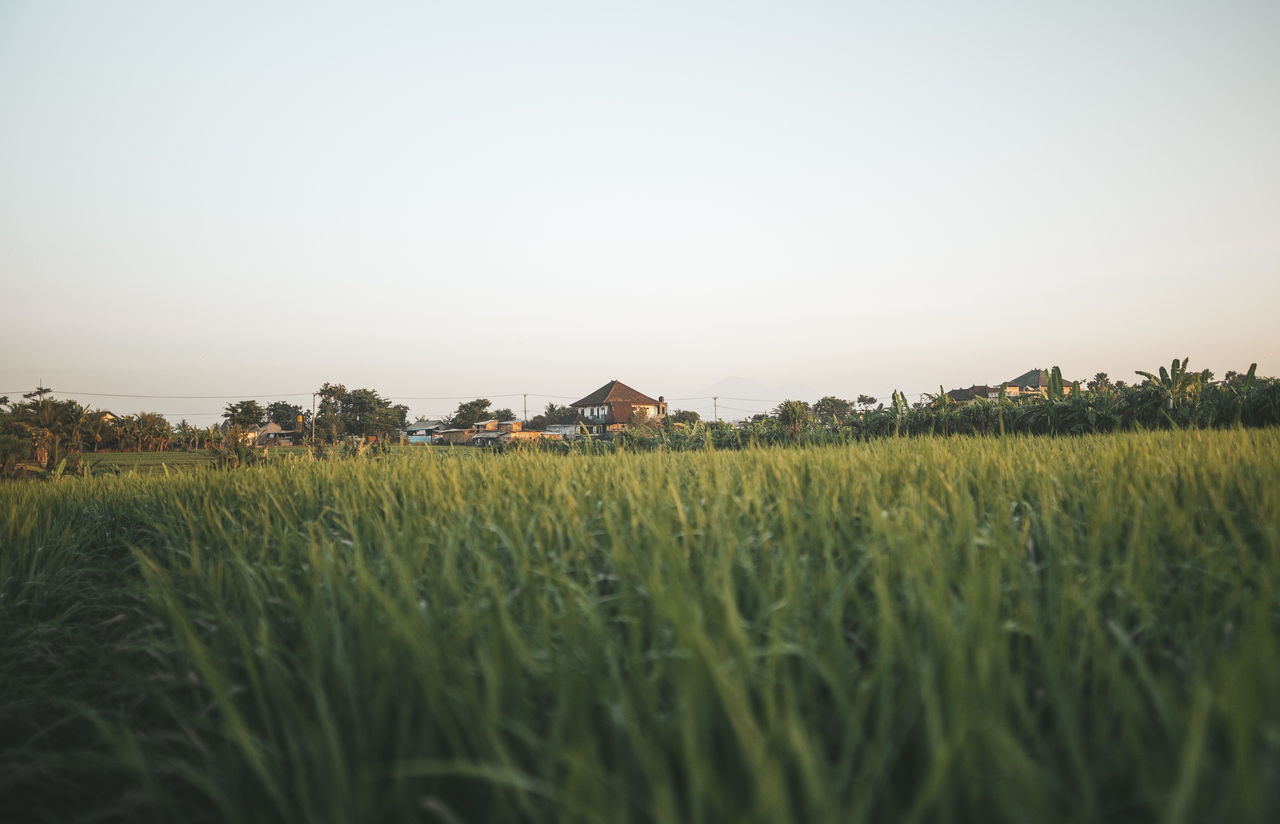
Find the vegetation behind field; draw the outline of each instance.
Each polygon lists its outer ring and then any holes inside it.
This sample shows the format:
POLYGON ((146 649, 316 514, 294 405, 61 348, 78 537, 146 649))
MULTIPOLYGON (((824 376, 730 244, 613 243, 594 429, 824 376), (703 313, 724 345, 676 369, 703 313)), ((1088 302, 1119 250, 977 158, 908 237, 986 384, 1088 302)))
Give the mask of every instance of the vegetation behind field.
POLYGON ((20 820, 130 819, 260 821, 408 819, 434 821, 1272 821, 1280 808, 1280 432, 1275 429, 1043 438, 885 439, 847 446, 591 456, 458 454, 425 450, 362 460, 271 463, 236 472, 90 478, 0 487, 0 802, 20 820))
MULTIPOLYGON (((771 412, 733 423, 718 420, 703 422, 695 412, 679 411, 658 420, 635 415, 608 445, 637 450, 731 449, 778 444, 839 444, 902 436, 1042 434, 1071 435, 1178 428, 1207 429, 1280 425, 1280 379, 1257 377, 1255 363, 1244 373, 1230 371, 1218 382, 1209 370, 1191 371, 1185 357, 1154 373, 1138 371, 1144 382, 1132 386, 1099 373, 1085 384, 1065 382, 1058 367, 1048 371, 1048 386, 1011 397, 1003 385, 996 396, 961 402, 941 389, 912 403, 896 391, 887 405, 863 394, 854 402, 828 395, 813 404, 786 399, 771 412)), ((95 467, 159 467, 173 462, 92 457, 107 449, 117 455, 201 451, 219 468, 258 463, 256 427, 269 422, 278 426, 283 441, 348 450, 375 442, 383 446, 400 441, 409 407, 394 404, 373 390, 326 383, 315 393, 320 402, 315 418, 300 406, 279 400, 264 407, 252 399, 227 404, 222 425, 196 428, 183 420, 175 426, 159 414, 144 412, 120 417, 67 400, 54 400, 49 388, 38 388, 17 402, 0 395, 0 477, 49 478, 88 474, 95 467)), ((491 409, 488 398, 462 402, 447 424, 461 429, 483 418, 512 419, 512 409, 491 409)), ((580 410, 551 404, 527 423, 533 429, 578 421, 580 410)), ((522 441, 511 447, 574 451, 566 442, 522 441)))

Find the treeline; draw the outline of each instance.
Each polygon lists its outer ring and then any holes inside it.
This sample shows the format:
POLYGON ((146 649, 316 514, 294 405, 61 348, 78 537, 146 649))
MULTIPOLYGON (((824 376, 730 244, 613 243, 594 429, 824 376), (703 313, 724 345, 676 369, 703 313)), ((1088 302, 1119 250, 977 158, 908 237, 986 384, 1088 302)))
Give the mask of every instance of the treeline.
POLYGON ((407 423, 408 405, 394 404, 375 390, 364 388, 348 389, 345 385, 326 383, 316 393, 317 406, 312 420, 312 410, 283 401, 275 401, 264 407, 255 400, 245 400, 227 405, 222 415, 227 425, 243 430, 254 429, 268 423, 276 423, 283 431, 296 433, 300 439, 310 439, 314 430, 317 441, 333 444, 347 438, 363 438, 385 434, 403 428, 407 423))
MULTIPOLYGON (((443 418, 442 423, 449 428, 465 428, 473 426, 477 422, 492 419, 506 421, 516 419, 516 414, 510 407, 494 408, 488 398, 478 398, 460 403, 454 413, 443 418)), ((542 431, 552 424, 572 424, 578 420, 579 412, 571 407, 552 402, 547 404, 544 411, 530 418, 524 424, 524 429, 542 431)))
POLYGON ((49 397, 51 390, 41 387, 25 395, 22 401, 11 402, 8 397, 0 397, 0 477, 12 477, 20 463, 28 463, 41 470, 50 470, 69 458, 74 465, 81 453, 105 450, 128 451, 163 451, 173 443, 174 430, 163 416, 150 412, 116 416, 105 410, 88 408, 73 400, 57 400, 49 397))
MULTIPOLYGON (((1113 382, 1102 372, 1085 384, 1065 384, 1055 366, 1044 394, 1026 394, 960 402, 942 390, 913 404, 898 392, 887 405, 863 394, 853 402, 829 395, 813 404, 797 400, 786 400, 772 411, 740 422, 702 421, 693 411, 675 412, 664 420, 635 420, 612 441, 617 447, 643 449, 737 448, 754 445, 845 442, 895 436, 1040 434, 1069 435, 1140 429, 1246 427, 1280 425, 1280 379, 1256 377, 1256 363, 1245 373, 1229 372, 1219 381, 1208 371, 1190 372, 1185 358, 1153 373, 1137 371, 1142 383, 1113 382)), ((50 389, 39 387, 15 402, 0 396, 0 477, 11 477, 23 469, 49 472, 60 466, 76 470, 82 454, 103 451, 222 450, 245 443, 245 434, 271 421, 300 440, 335 445, 388 435, 406 426, 409 407, 393 403, 373 390, 326 383, 318 391, 314 422, 311 410, 279 400, 264 407, 252 399, 226 405, 223 424, 200 428, 183 421, 173 426, 159 413, 147 412, 118 416, 68 400, 53 400, 50 389)), ((463 402, 445 424, 463 428, 485 418, 513 419, 511 408, 493 409, 489 399, 463 402)), ((577 410, 552 403, 527 423, 530 430, 577 420, 577 410)), ((572 448, 608 449, 606 445, 585 443, 572 448)))
POLYGON ((650 423, 632 427, 618 439, 619 446, 634 448, 735 448, 752 445, 841 442, 900 436, 999 435, 1011 434, 1072 435, 1143 429, 1251 427, 1280 425, 1280 379, 1256 377, 1256 363, 1245 373, 1228 372, 1224 379, 1216 382, 1210 371, 1190 372, 1186 360, 1174 360, 1168 369, 1161 367, 1157 373, 1137 372, 1144 380, 1138 384, 1113 383, 1102 373, 1082 387, 1079 381, 1066 385, 1057 366, 1053 368, 1044 395, 1031 393, 1011 398, 1002 388, 998 398, 958 402, 942 390, 913 404, 897 392, 889 403, 871 407, 862 396, 857 404, 830 396, 813 405, 799 400, 786 400, 772 411, 735 424, 722 422, 650 423))
POLYGON ((263 406, 253 399, 226 404, 222 423, 204 427, 191 425, 185 420, 173 425, 162 414, 151 412, 121 415, 83 405, 74 400, 55 400, 50 389, 41 386, 16 401, 0 395, 0 478, 31 472, 78 471, 83 454, 104 451, 131 452, 159 452, 171 449, 210 451, 214 456, 248 443, 248 434, 267 423, 274 423, 297 440, 309 440, 314 430, 316 442, 333 444, 350 439, 364 439, 393 432, 405 426, 408 406, 393 404, 374 390, 326 383, 318 390, 314 428, 311 410, 281 400, 263 406))

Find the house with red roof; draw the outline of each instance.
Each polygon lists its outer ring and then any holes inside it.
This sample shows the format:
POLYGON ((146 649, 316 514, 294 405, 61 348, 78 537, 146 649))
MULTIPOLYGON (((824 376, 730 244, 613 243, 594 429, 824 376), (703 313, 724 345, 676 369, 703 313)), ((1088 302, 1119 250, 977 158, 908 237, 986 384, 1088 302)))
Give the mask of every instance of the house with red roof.
POLYGON ((633 416, 642 415, 650 420, 664 419, 667 414, 667 404, 663 396, 654 399, 614 379, 590 394, 570 405, 573 409, 577 410, 586 429, 592 434, 606 434, 622 430, 633 420, 633 416))

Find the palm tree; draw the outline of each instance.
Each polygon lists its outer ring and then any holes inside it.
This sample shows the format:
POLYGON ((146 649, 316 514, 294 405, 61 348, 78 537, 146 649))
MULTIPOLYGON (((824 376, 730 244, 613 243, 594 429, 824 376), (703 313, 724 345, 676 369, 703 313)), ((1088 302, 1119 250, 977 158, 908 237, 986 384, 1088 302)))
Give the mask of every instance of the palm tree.
POLYGON ((103 410, 99 409, 86 412, 86 419, 83 425, 83 432, 92 442, 92 451, 97 452, 103 439, 103 433, 108 427, 111 414, 103 410))
POLYGON ((198 430, 187 422, 186 419, 182 419, 175 428, 175 433, 176 439, 182 449, 186 450, 190 450, 198 437, 198 430))
POLYGON ((90 408, 73 401, 68 401, 68 413, 71 425, 70 430, 70 440, 68 446, 68 452, 82 452, 82 436, 85 428, 89 422, 91 414, 90 408))
POLYGON ((171 429, 166 419, 157 413, 149 412, 140 412, 137 417, 138 430, 135 434, 138 439, 139 451, 142 451, 144 440, 150 451, 163 451, 167 446, 171 437, 171 429))
POLYGON ((62 457, 63 446, 74 434, 78 436, 78 414, 81 407, 74 400, 60 401, 45 397, 52 391, 42 386, 24 396, 29 402, 22 407, 22 415, 31 433, 37 462, 47 469, 53 468, 62 457))
POLYGON ((813 413, 808 403, 797 400, 785 400, 774 410, 773 415, 793 440, 797 437, 801 428, 812 421, 813 413))
POLYGON ((141 440, 139 435, 140 429, 137 415, 126 415, 117 419, 115 428, 120 451, 131 451, 131 447, 136 445, 138 450, 141 451, 141 440))

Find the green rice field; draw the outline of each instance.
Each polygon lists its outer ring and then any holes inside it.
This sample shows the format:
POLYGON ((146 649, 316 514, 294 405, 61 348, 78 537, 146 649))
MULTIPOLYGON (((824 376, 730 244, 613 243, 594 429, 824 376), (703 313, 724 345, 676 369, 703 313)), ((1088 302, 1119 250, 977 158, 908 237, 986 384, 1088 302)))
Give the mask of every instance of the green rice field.
POLYGON ((1061 437, 888 439, 847 446, 669 453, 459 455, 451 450, 408 450, 373 459, 282 461, 230 472, 211 469, 0 484, 0 817, 7 821, 466 822, 1263 822, 1280 820, 1280 429, 1061 437))
POLYGON ((212 459, 206 451, 185 451, 172 450, 163 452, 111 452, 87 453, 83 455, 83 462, 92 470, 100 472, 106 468, 120 473, 135 472, 157 472, 163 474, 167 472, 184 471, 196 468, 204 468, 212 465, 212 459))

